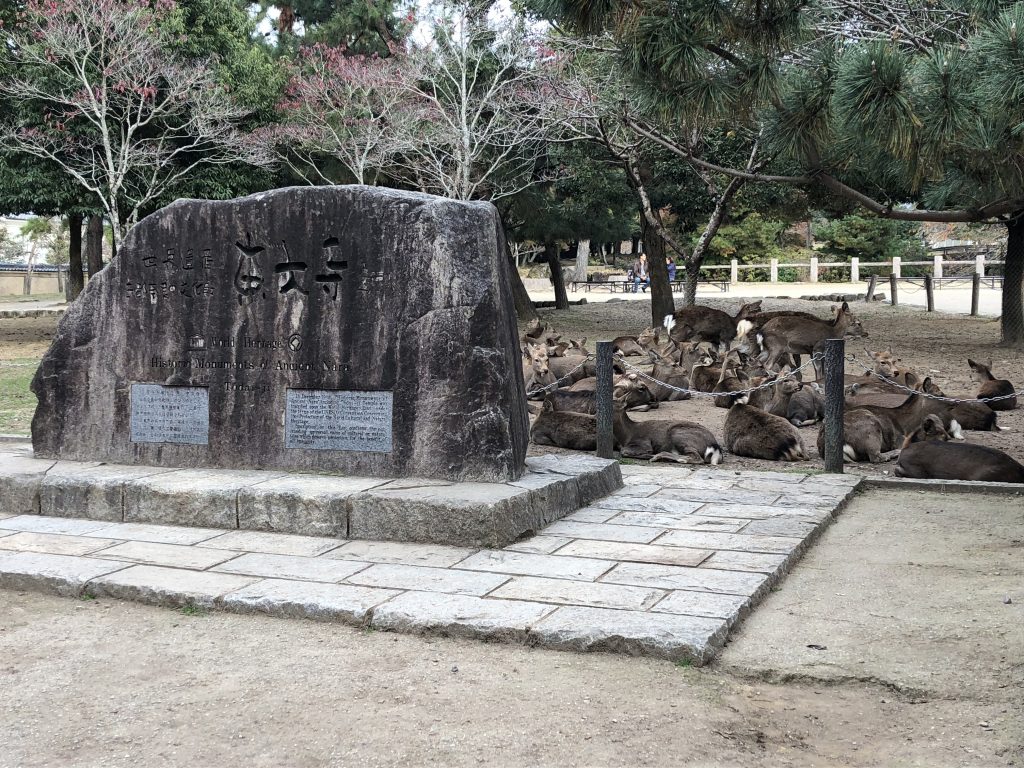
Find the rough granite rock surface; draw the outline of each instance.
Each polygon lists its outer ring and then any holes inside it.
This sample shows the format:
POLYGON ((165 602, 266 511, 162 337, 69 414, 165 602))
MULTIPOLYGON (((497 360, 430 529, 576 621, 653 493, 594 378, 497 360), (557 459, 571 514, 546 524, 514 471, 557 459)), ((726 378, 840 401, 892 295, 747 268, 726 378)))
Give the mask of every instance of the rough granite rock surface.
MULTIPOLYGON (((509 481, 521 476, 529 434, 513 310, 499 219, 493 206, 373 187, 286 188, 231 201, 181 200, 146 218, 132 230, 118 255, 68 310, 31 386, 40 401, 31 427, 38 457, 168 466, 323 470, 368 476, 414 476, 461 481, 509 481), (367 396, 378 413, 376 432, 357 422, 338 433, 336 412, 318 411, 328 397, 300 390, 393 394, 367 396), (132 441, 132 402, 166 394, 171 403, 158 405, 174 424, 137 425, 136 437, 173 434, 173 441, 132 441), (312 432, 289 407, 313 421, 312 432), (133 387, 140 384, 163 385, 165 389, 133 387), (201 406, 208 401, 208 427, 201 406)), ((363 411, 358 394, 339 407, 363 411)))

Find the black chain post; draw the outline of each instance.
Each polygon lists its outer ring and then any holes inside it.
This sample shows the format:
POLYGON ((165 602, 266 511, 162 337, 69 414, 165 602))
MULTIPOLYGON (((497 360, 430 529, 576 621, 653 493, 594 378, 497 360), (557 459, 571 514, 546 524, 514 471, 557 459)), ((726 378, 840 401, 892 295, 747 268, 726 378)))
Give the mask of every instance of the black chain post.
POLYGON ((613 426, 613 368, 612 357, 613 347, 612 342, 597 342, 597 356, 596 423, 597 435, 596 456, 603 458, 613 458, 614 445, 613 426))
POLYGON ((843 423, 845 402, 844 381, 845 341, 841 339, 828 339, 825 343, 824 375, 825 385, 825 411, 823 427, 825 431, 824 452, 823 460, 826 472, 843 474, 844 452, 844 427, 843 423))
POLYGON ((924 282, 926 293, 927 307, 927 311, 930 312, 934 311, 934 298, 933 279, 931 275, 925 275, 924 282))
POLYGON ((890 284, 891 304, 894 307, 898 306, 898 279, 895 274, 890 274, 889 279, 890 284))

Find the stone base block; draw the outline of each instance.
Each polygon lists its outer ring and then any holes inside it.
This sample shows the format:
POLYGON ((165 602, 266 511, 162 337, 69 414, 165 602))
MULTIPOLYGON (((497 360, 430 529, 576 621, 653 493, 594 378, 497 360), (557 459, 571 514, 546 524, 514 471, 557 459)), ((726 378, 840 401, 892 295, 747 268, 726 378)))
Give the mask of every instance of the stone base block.
POLYGON ((582 456, 545 456, 526 459, 526 472, 516 481, 501 483, 453 482, 412 478, 398 480, 242 470, 176 469, 35 460, 23 445, 0 452, 0 498, 5 512, 121 522, 238 529, 353 539, 418 542, 493 548, 504 547, 622 487, 620 466, 614 461, 582 456))

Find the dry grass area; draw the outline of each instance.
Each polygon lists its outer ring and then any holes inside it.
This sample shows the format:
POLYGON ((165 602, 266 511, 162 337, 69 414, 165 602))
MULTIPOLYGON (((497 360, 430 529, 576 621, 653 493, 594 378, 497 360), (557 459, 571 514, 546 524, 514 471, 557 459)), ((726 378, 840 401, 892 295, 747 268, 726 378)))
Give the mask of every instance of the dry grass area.
MULTIPOLYGON (((966 358, 992 362, 993 373, 1014 383, 1018 389, 1024 387, 1024 350, 1001 347, 998 319, 928 312, 913 307, 892 307, 885 303, 852 305, 853 312, 862 319, 870 338, 850 340, 847 350, 867 362, 864 348, 883 349, 890 344, 905 366, 925 376, 930 375, 947 395, 974 395, 977 387, 971 380, 966 358)), ((574 337, 586 336, 592 352, 594 342, 638 333, 651 324, 650 303, 638 301, 611 301, 571 307, 568 311, 540 310, 542 319, 559 332, 574 337)), ((709 398, 662 404, 658 410, 630 415, 637 420, 675 418, 695 421, 709 428, 721 439, 727 409, 714 407, 709 398)), ((1024 462, 1024 407, 998 414, 998 423, 1009 431, 966 433, 968 441, 997 448, 1024 462)), ((727 455, 724 466, 753 469, 815 469, 821 466, 816 449, 818 426, 801 429, 811 461, 787 464, 727 455)), ((764 299, 764 310, 793 309, 827 316, 831 305, 827 302, 805 301, 793 299, 764 299)), ((748 299, 736 297, 706 300, 700 302, 735 314, 748 299)), ((849 464, 849 470, 871 474, 890 471, 892 465, 849 464)), ((850 362, 847 373, 860 374, 863 369, 850 362)), ((558 451, 543 445, 537 452, 558 451)), ((641 358, 627 358, 636 363, 641 358)))

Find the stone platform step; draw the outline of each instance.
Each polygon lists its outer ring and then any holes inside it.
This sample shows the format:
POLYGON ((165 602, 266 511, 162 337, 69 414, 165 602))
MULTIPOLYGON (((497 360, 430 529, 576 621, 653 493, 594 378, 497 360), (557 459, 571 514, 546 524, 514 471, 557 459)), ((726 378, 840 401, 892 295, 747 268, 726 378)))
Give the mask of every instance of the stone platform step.
POLYGON ((282 472, 209 469, 178 469, 35 459, 29 443, 1 443, 0 448, 0 510, 7 513, 83 518, 113 522, 147 523, 249 530, 355 539, 393 540, 500 548, 622 487, 618 462, 591 457, 541 456, 527 459, 527 472, 517 481, 505 483, 460 483, 418 478, 390 479, 282 472))
POLYGON ((579 651, 609 651, 704 663, 714 657, 735 627, 791 568, 852 495, 860 478, 674 467, 666 469, 623 466, 624 487, 549 526, 535 536, 499 550, 281 534, 23 514, 8 517, 0 510, 0 588, 44 590, 70 596, 110 597, 159 604, 326 620, 386 630, 479 638, 579 651))

